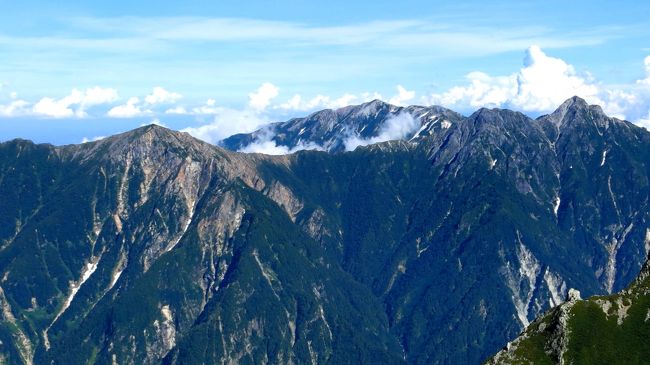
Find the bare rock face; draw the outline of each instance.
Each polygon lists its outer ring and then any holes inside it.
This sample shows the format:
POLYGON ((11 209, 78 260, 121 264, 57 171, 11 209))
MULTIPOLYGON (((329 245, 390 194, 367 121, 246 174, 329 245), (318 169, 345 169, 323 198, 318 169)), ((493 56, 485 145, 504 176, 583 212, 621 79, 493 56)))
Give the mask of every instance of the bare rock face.
POLYGON ((567 302, 549 311, 534 322, 517 338, 487 361, 488 364, 509 364, 550 362, 561 364, 571 364, 577 361, 594 361, 634 363, 638 359, 646 359, 650 352, 645 344, 648 339, 638 334, 650 328, 648 320, 650 292, 648 276, 650 257, 648 257, 641 272, 633 283, 626 289, 613 295, 592 297, 585 300, 581 300, 579 291, 570 288, 567 302))

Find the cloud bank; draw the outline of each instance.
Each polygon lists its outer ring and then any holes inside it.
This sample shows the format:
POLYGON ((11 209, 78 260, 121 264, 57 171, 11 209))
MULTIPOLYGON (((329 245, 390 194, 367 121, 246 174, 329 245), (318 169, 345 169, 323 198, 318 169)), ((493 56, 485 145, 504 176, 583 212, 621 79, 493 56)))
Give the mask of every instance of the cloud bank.
POLYGON ((626 87, 609 87, 598 82, 591 74, 578 72, 574 66, 561 59, 549 56, 538 46, 532 46, 527 49, 521 69, 513 74, 502 76, 493 76, 477 70, 466 75, 468 84, 451 88, 441 93, 435 93, 421 99, 426 104, 435 104, 458 110, 467 111, 482 107, 499 107, 540 114, 551 112, 565 100, 575 95, 579 96, 591 103, 601 105, 608 114, 644 125, 644 118, 650 110, 650 56, 645 59, 645 77, 626 87))

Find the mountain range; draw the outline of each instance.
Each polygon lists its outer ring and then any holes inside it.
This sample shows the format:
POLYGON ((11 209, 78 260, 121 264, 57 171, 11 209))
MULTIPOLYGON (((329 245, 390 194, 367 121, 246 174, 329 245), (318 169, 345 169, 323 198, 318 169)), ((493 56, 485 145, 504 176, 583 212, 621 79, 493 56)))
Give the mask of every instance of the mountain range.
POLYGON ((70 363, 110 364, 187 363, 343 363, 450 364, 483 362, 514 338, 542 313, 563 303, 571 287, 587 296, 611 294, 627 287, 639 273, 650 248, 650 181, 650 133, 628 122, 606 116, 600 108, 574 96, 550 114, 534 119, 508 109, 481 109, 467 117, 440 107, 397 107, 378 101, 319 113, 269 126, 254 133, 232 136, 214 147, 185 134, 153 125, 82 145, 50 146, 17 139, 0 145, 0 361, 11 364, 70 363), (316 148, 279 156, 234 152, 266 140, 290 150, 316 148))

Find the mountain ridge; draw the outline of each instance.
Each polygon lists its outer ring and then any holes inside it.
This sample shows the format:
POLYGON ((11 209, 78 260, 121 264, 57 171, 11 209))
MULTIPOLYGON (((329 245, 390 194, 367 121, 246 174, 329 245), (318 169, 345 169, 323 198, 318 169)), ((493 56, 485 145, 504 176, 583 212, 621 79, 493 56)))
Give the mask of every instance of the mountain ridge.
POLYGON ((510 111, 486 108, 445 127, 420 138, 375 143, 348 153, 305 151, 279 156, 231 152, 159 126, 148 126, 114 137, 79 145, 58 147, 17 142, 0 143, 0 193, 3 197, 0 225, 0 306, 4 311, 0 326, 0 352, 8 363, 86 361, 131 363, 290 362, 343 363, 376 362, 407 363, 475 363, 485 360, 548 308, 560 304, 570 287, 579 288, 585 295, 604 294, 624 288, 638 273, 647 250, 649 133, 592 113, 573 113, 583 128, 568 128, 551 139, 544 123, 510 111), (610 122, 607 135, 598 129, 610 122))

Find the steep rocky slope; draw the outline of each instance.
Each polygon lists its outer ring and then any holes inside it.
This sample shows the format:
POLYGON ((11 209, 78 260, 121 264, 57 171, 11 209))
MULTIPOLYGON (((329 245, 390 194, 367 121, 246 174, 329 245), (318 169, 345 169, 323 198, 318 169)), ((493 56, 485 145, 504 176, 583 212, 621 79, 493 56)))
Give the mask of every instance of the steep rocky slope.
POLYGON ((646 364, 650 358, 650 348, 647 343, 650 338, 650 258, 645 264, 640 274, 628 288, 616 294, 604 296, 595 296, 582 301, 575 291, 567 302, 551 310, 532 323, 518 338, 514 340, 486 363, 491 364, 646 364))

